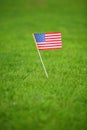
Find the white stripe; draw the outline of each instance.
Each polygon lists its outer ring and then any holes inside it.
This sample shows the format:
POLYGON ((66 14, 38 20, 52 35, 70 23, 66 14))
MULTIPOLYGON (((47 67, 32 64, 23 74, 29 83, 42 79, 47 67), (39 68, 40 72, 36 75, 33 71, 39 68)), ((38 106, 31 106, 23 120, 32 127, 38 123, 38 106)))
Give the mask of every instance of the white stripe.
POLYGON ((55 41, 60 41, 61 39, 62 38, 51 39, 47 38, 49 39, 46 38, 46 41, 52 41, 50 40, 55 41))
POLYGON ((58 33, 54 34, 45 34, 45 36, 60 36, 61 34, 62 33, 58 33))
POLYGON ((43 44, 41 45, 46 44, 50 44, 50 43, 54 44, 58 43, 62 43, 62 41, 57 41, 53 42, 55 41, 51 42, 53 41, 49 42, 48 41, 46 42, 37 42, 37 44, 43 44))
POLYGON ((45 36, 45 38, 61 38, 61 36, 45 36))
POLYGON ((38 47, 50 46, 59 46, 63 44, 46 44, 44 45, 38 45, 38 47))

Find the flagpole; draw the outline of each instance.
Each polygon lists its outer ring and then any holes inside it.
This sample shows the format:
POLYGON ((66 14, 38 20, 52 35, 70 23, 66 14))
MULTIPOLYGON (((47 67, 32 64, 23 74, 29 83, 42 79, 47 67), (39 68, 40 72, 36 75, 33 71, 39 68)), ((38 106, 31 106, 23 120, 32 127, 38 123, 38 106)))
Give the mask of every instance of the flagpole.
POLYGON ((44 64, 39 50, 37 46, 36 41, 34 35, 35 34, 32 34, 35 42, 38 53, 38 54, 40 58, 40 60, 42 64, 43 68, 47 78, 48 78, 48 74, 46 70, 46 68, 44 64))

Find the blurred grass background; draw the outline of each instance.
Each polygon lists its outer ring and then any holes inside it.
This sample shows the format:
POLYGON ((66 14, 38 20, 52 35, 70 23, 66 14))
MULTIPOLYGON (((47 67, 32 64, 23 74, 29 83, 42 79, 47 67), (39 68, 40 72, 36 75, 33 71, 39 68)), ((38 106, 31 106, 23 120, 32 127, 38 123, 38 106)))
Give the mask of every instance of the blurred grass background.
POLYGON ((86 130, 87 128, 87 91, 87 8, 87 0, 63 0, 59 1, 55 0, 38 0, 34 1, 30 0, 18 0, 13 1, 9 0, 0 1, 0 129, 3 130, 40 130, 86 130), (49 75, 49 79, 46 79, 40 60, 38 56, 34 41, 31 33, 42 32, 49 32, 58 31, 62 33, 63 49, 58 51, 41 51, 42 56, 49 75))

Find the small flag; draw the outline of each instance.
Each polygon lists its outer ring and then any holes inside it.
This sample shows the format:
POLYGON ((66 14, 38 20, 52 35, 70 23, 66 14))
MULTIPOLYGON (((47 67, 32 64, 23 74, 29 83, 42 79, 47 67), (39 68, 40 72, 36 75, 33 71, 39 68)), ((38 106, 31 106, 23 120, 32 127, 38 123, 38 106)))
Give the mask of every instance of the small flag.
POLYGON ((62 48, 62 46, 61 33, 59 32, 53 32, 49 33, 38 33, 40 34, 35 33, 34 36, 36 43, 38 49, 41 50, 47 50, 60 49, 62 48))

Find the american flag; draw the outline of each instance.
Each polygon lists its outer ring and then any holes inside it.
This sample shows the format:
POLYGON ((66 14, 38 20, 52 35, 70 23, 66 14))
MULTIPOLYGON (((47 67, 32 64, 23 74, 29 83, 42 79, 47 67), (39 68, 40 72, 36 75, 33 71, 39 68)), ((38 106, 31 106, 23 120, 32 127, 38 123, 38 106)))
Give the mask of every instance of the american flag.
POLYGON ((47 50, 60 49, 62 48, 62 46, 61 33, 59 32, 53 32, 49 33, 38 33, 40 34, 35 33, 34 36, 36 43, 37 46, 39 50, 47 50))

